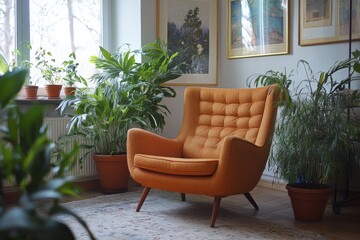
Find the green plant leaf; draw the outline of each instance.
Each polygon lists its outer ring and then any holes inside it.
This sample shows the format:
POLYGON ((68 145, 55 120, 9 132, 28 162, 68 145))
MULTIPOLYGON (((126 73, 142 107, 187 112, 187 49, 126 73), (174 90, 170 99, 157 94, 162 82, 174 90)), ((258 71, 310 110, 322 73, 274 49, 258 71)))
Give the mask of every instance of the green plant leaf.
POLYGON ((0 73, 4 73, 3 74, 7 72, 9 69, 9 65, 6 60, 3 56, 4 55, 0 54, 0 73))
POLYGON ((17 69, 15 70, 10 72, 6 72, 4 75, 0 76, 0 87, 1 85, 0 92, 0 99, 1 107, 4 108, 9 102, 9 101, 13 99, 21 89, 25 81, 25 79, 27 75, 27 70, 17 69))
POLYGON ((360 73, 360 63, 359 62, 355 62, 357 63, 354 63, 353 69, 355 70, 353 71, 357 71, 355 72, 360 73))
POLYGON ((68 215, 73 217, 82 225, 89 235, 91 240, 96 240, 95 236, 93 235, 85 221, 83 220, 78 216, 70 210, 60 205, 56 205, 50 210, 50 214, 53 215, 63 214, 68 215))
POLYGON ((36 233, 33 235, 37 236, 33 239, 45 240, 47 239, 58 240, 75 240, 75 238, 70 228, 64 223, 51 219, 46 219, 48 220, 41 221, 35 229, 33 231, 36 233))

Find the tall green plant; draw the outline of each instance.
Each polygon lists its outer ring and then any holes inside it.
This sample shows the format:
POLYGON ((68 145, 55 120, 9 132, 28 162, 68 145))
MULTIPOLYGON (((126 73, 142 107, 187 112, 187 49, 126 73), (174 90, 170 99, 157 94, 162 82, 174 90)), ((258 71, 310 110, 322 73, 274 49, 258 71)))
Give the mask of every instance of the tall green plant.
POLYGON ((86 147, 93 148, 96 153, 101 154, 117 154, 126 152, 126 142, 127 130, 134 126, 156 130, 161 130, 165 124, 165 116, 170 112, 168 108, 161 103, 164 97, 175 97, 176 93, 171 87, 161 85, 168 81, 176 78, 181 75, 179 67, 173 61, 177 54, 169 55, 165 46, 159 42, 152 42, 142 47, 141 51, 133 51, 121 48, 116 53, 111 53, 100 46, 101 57, 93 56, 90 61, 94 63, 99 72, 93 75, 91 80, 95 82, 95 86, 94 90, 88 89, 83 89, 77 93, 74 97, 66 99, 58 106, 63 114, 69 108, 73 111, 66 113, 72 117, 68 126, 69 132, 66 138, 74 136, 78 137, 83 136, 91 141, 86 147), (144 61, 140 63, 135 60, 142 57, 144 61))
POLYGON ((67 225, 55 217, 59 215, 68 215, 74 217, 87 231, 92 239, 95 239, 85 222, 73 212, 59 204, 64 195, 77 195, 79 190, 72 182, 72 177, 65 177, 65 173, 70 170, 75 160, 78 149, 75 144, 71 152, 59 152, 57 162, 51 161, 54 150, 54 143, 47 138, 47 129, 43 122, 43 107, 35 106, 23 113, 16 104, 12 101, 23 85, 27 74, 25 70, 16 69, 0 77, 0 113, 1 118, 0 171, 0 239, 75 239, 70 229, 67 225), (20 188, 21 192, 19 203, 15 206, 10 207, 5 204, 3 185, 3 180, 7 180, 20 188))
POLYGON ((275 171, 275 178, 287 180, 292 183, 297 182, 307 184, 322 184, 327 183, 329 179, 336 179, 346 172, 351 164, 356 163, 358 153, 355 148, 353 140, 359 138, 360 134, 359 116, 348 107, 360 103, 360 92, 346 89, 354 74, 360 72, 360 56, 359 51, 354 51, 352 57, 343 61, 337 62, 327 72, 314 73, 307 61, 299 60, 298 70, 303 69, 306 78, 298 83, 297 85, 284 74, 280 72, 270 71, 255 78, 255 86, 262 85, 279 84, 284 91, 287 97, 279 100, 284 102, 277 123, 273 145, 269 160, 271 168, 275 171), (337 80, 343 70, 343 79, 337 80))

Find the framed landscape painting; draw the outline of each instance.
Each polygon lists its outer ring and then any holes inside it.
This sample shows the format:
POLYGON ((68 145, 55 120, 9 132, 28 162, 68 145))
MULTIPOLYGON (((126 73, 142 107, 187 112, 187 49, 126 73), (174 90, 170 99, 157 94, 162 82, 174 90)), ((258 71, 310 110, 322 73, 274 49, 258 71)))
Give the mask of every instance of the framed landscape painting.
POLYGON ((217 41, 218 29, 217 23, 218 19, 218 0, 157 0, 157 34, 158 38, 166 43, 170 53, 178 52, 178 56, 174 60, 183 64, 181 68, 183 75, 179 78, 168 82, 167 85, 217 85, 217 71, 218 45, 217 41))
POLYGON ((354 40, 360 40, 360 0, 352 0, 352 11, 350 11, 350 1, 348 0, 303 0, 299 2, 299 45, 303 46, 310 45, 324 44, 338 42, 347 41, 350 36, 350 12, 352 17, 351 26, 351 38, 354 40))
POLYGON ((227 0, 227 58, 238 58, 285 54, 288 54, 288 0, 254 0, 250 1, 240 0, 227 0))

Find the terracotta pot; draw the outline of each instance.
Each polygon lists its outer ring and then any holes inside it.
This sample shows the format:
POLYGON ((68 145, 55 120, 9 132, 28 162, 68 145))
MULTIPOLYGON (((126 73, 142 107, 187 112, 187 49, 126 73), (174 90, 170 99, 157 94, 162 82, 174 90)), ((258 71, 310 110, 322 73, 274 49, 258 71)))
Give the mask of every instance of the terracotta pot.
POLYGON ((101 155, 93 154, 93 158, 96 164, 96 168, 98 173, 102 193, 109 194, 124 192, 126 192, 128 187, 128 183, 130 175, 128 168, 127 161, 127 154, 119 155, 101 155))
POLYGON ((76 87, 73 87, 67 86, 63 88, 65 89, 64 90, 65 96, 70 96, 75 95, 76 89, 76 87))
POLYGON ((62 85, 47 85, 46 84, 45 89, 47 93, 48 99, 58 99, 60 98, 60 94, 62 87, 62 85))
POLYGON ((314 222, 321 221, 329 198, 331 193, 331 187, 324 184, 322 188, 303 188, 295 185, 289 184, 285 187, 288 191, 288 194, 291 200, 293 210, 294 214, 296 220, 304 222, 314 222))
POLYGON ((37 99, 38 86, 29 85, 24 87, 26 95, 26 99, 37 99))

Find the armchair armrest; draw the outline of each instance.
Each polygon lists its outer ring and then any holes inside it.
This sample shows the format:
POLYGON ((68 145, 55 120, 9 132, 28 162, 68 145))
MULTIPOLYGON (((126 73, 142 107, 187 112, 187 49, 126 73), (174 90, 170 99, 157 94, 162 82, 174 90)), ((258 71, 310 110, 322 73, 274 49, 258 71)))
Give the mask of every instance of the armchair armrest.
POLYGON ((230 136, 224 139, 223 147, 220 156, 218 167, 213 180, 214 182, 218 182, 218 191, 223 192, 224 196, 228 195, 228 192, 232 194, 237 191, 242 192, 249 192, 256 186, 262 174, 266 164, 269 153, 270 142, 262 146, 258 146, 244 139, 234 136, 230 136))
POLYGON ((182 143, 173 139, 166 138, 145 130, 137 128, 133 128, 128 130, 127 137, 127 158, 130 171, 131 173, 134 167, 133 165, 134 159, 135 154, 145 154, 163 156, 176 157, 180 157, 182 153, 182 143))

